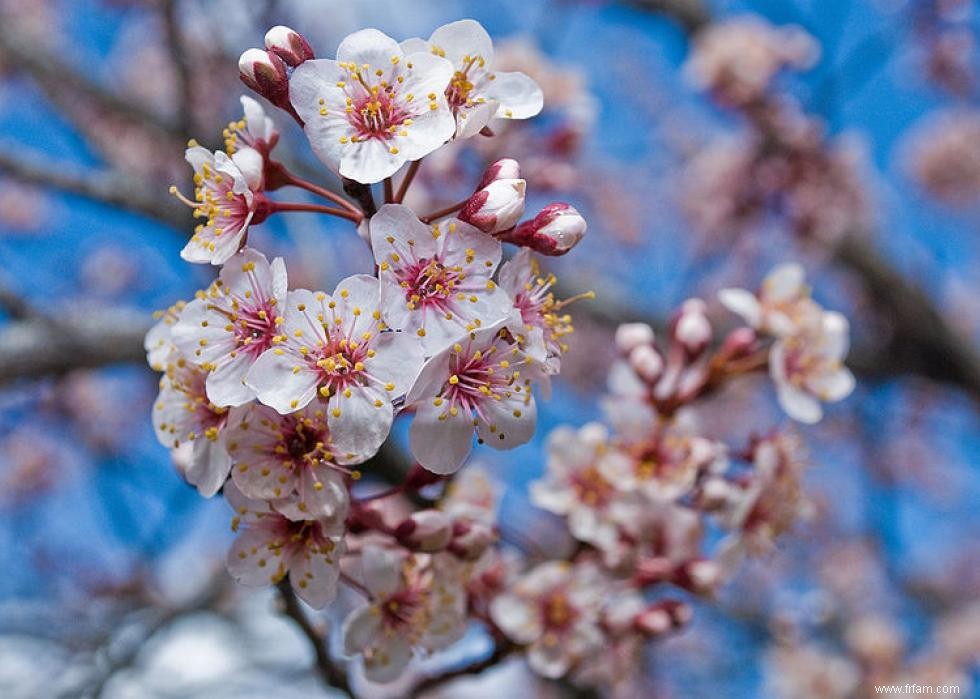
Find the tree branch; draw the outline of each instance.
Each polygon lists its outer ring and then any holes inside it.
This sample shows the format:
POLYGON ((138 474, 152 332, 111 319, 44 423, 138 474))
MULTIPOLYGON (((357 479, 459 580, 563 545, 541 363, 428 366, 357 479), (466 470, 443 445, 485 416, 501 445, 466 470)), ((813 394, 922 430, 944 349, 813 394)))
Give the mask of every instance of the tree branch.
POLYGON ((460 667, 435 675, 425 677, 415 684, 412 695, 415 696, 425 691, 434 689, 459 678, 479 674, 501 662, 514 653, 519 650, 519 646, 503 641, 498 641, 490 655, 473 661, 460 667))
POLYGON ((283 613, 294 621, 300 630, 313 646, 315 654, 315 667, 322 680, 328 685, 344 692, 349 696, 354 696, 345 671, 335 665, 327 649, 325 636, 315 628, 308 618, 292 588, 287 578, 277 583, 277 589, 284 607, 283 613))
POLYGON ((130 211, 156 219, 171 226, 182 229, 189 226, 191 220, 189 210, 149 183, 135 178, 131 175, 113 171, 94 171, 69 163, 51 161, 41 154, 8 144, 0 144, 0 172, 18 181, 81 196, 96 202, 130 211))
POLYGON ((193 107, 194 103, 193 94, 192 70, 185 50, 182 31, 179 19, 179 0, 162 0, 161 12, 163 20, 167 45, 177 85, 178 104, 177 108, 178 128, 185 137, 189 137, 195 128, 193 107))

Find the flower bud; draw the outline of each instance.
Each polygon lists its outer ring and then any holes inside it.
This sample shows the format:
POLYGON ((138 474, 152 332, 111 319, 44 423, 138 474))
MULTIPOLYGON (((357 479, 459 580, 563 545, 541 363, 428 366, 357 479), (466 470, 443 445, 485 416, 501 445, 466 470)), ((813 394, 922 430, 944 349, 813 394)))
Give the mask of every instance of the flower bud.
POLYGON ((453 534, 452 521, 443 513, 432 509, 416 512, 397 526, 394 533, 399 542, 407 547, 418 551, 430 553, 444 550, 451 541, 453 534))
POLYGON ((642 345, 652 345, 655 338, 653 329, 647 323, 625 323, 618 326, 615 335, 615 342, 620 351, 628 354, 634 349, 642 345))
POLYGON ((587 223, 577 210, 566 203, 556 202, 545 207, 531 220, 520 224, 513 230, 501 236, 501 240, 529 248, 544 255, 557 256, 565 254, 578 244, 586 232, 587 223))
POLYGON ((244 51, 239 60, 240 78, 248 87, 275 105, 292 113, 293 109, 288 98, 289 85, 285 62, 274 53, 255 48, 244 51))
POLYGON ((637 616, 634 623, 637 630, 649 636, 658 636, 672 629, 683 625, 689 622, 692 616, 692 611, 689 605, 677 600, 664 599, 649 606, 637 616))
POLYGON ((296 67, 305 61, 314 59, 315 55, 310 45, 303 36, 291 28, 281 25, 277 25, 268 30, 264 39, 266 48, 281 58, 289 66, 296 67))
POLYGON ((634 371, 644 380, 649 383, 652 383, 658 379, 662 373, 664 368, 664 362, 659 352, 651 345, 644 344, 636 347, 629 353, 629 362, 634 371))
POLYGON ((672 324, 672 332, 674 339, 682 345, 689 354, 698 355, 706 349, 712 337, 712 329, 705 313, 706 307, 703 301, 699 299, 688 299, 682 305, 672 324))
POLYGON ((519 164, 516 160, 508 158, 503 158, 493 163, 487 167, 476 190, 481 190, 495 180, 503 180, 520 179, 520 168, 519 164))
POLYGON ((461 519, 454 522, 451 542, 447 549, 460 558, 467 561, 477 560, 494 542, 496 537, 492 528, 482 523, 467 519, 461 519))
POLYGON ((526 182, 522 179, 495 179, 472 195, 458 215, 459 219, 469 223, 483 231, 491 234, 511 229, 518 223, 524 212, 526 182))

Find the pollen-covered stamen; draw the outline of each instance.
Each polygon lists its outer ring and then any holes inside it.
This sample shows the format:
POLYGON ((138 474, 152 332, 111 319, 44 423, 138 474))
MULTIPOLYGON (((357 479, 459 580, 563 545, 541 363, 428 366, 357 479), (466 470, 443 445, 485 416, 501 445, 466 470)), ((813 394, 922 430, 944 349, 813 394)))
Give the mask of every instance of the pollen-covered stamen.
POLYGON ((510 360, 499 352, 496 344, 484 350, 472 350, 472 343, 468 342, 466 349, 460 344, 456 344, 450 357, 450 377, 443 387, 440 397, 436 398, 437 406, 445 406, 445 411, 439 419, 445 419, 451 414, 455 416, 460 409, 471 415, 475 413, 480 420, 489 421, 483 407, 486 401, 499 400, 525 390, 518 382, 521 373, 511 366, 510 360))
MULTIPOLYGON (((349 136, 341 137, 341 143, 356 143, 374 139, 387 143, 398 137, 407 136, 412 123, 411 103, 417 98, 412 93, 402 94, 402 86, 406 77, 401 73, 413 70, 410 64, 401 69, 399 57, 392 57, 392 68, 387 71, 380 69, 372 70, 369 64, 357 65, 353 63, 340 64, 346 72, 346 79, 336 83, 345 92, 344 116, 355 132, 349 136)), ((325 100, 320 100, 320 115, 324 117, 332 116, 325 100)), ((392 144, 389 148, 393 154, 399 150, 392 144)), ((434 104, 434 95, 428 98, 434 104)))
POLYGON ((539 613, 545 629, 545 633, 557 634, 569 629, 575 622, 579 616, 579 612, 568 596, 564 589, 559 589, 552 592, 540 600, 539 613))
POLYGON ((564 300, 557 300, 552 290, 557 281, 555 274, 540 277, 540 267, 537 261, 532 259, 530 276, 516 292, 514 304, 521 314, 523 322, 530 327, 541 327, 550 350, 564 352, 569 348, 563 339, 574 331, 571 315, 560 312, 564 307, 577 300, 594 298, 594 292, 585 292, 564 300))
POLYGON ((409 630, 418 624, 417 616, 425 613, 425 597, 420 589, 414 586, 408 586, 400 589, 380 604, 380 609, 383 623, 386 629, 392 631, 409 630))
POLYGON ((430 259, 424 258, 399 269, 397 276, 400 284, 405 291, 406 306, 411 310, 418 308, 424 311, 430 308, 445 313, 449 312, 458 287, 465 278, 465 273, 462 267, 457 265, 448 266, 441 261, 439 256, 430 259))
POLYGON ((596 465, 592 464, 574 473, 571 478, 571 486, 579 501, 591 507, 601 508, 610 503, 616 495, 616 489, 602 473, 596 465))
POLYGON ((174 447, 179 446, 179 442, 183 440, 191 441, 202 437, 212 441, 217 440, 219 432, 226 426, 228 415, 228 408, 215 406, 207 399, 204 386, 205 373, 197 371, 186 372, 186 360, 180 358, 176 365, 172 365, 167 368, 166 377, 174 391, 183 397, 182 408, 191 416, 187 423, 191 426, 185 434, 176 434, 176 425, 169 425, 168 430, 174 438, 174 447))
MULTIPOLYGON (((463 68, 455 72, 445 93, 448 102, 454 113, 464 106, 471 106, 475 103, 470 96, 474 89, 476 82, 482 77, 476 74, 485 69, 486 61, 482 56, 467 56, 463 58, 463 68)), ((433 53, 444 56, 444 52, 440 52, 437 48, 433 46, 433 53)), ((475 102, 484 102, 486 98, 478 98, 475 102)))

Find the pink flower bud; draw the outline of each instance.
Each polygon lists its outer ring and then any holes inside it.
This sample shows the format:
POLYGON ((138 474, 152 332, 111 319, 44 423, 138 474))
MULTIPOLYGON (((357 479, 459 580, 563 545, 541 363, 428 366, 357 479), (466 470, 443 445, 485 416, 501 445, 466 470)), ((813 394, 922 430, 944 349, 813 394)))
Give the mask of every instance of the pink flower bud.
POLYGON ((565 254, 578 244, 586 232, 587 223, 578 211, 566 203, 556 202, 545 207, 531 220, 520 224, 513 230, 501 236, 501 240, 529 248, 544 255, 557 256, 565 254))
POLYGON ((460 558, 467 561, 477 560, 496 540, 496 536, 492 528, 482 523, 467 519, 456 520, 453 526, 452 540, 447 549, 460 558))
POLYGON ((288 95, 289 83, 285 64, 279 56, 271 52, 253 48, 243 52, 239 60, 240 78, 248 87, 277 106, 294 114, 288 95))
POLYGON ((695 355, 699 354, 707 348, 712 336, 712 328, 705 314, 706 308, 704 302, 699 299, 689 299, 683 303, 680 310, 674 319, 672 330, 674 339, 682 345, 690 354, 695 355))
POLYGON ((524 212, 526 182, 522 179, 495 179, 473 194, 458 215, 459 219, 475 226, 484 232, 493 234, 513 228, 519 221, 524 212))
POLYGON ((629 361, 630 365, 639 376, 647 382, 652 383, 658 379, 662 373, 664 368, 664 362, 659 352, 651 345, 641 345, 634 348, 629 355, 629 361))
POLYGON ((265 36, 265 45, 267 49, 277 55, 289 66, 295 67, 307 60, 315 59, 315 55, 311 47, 304 37, 293 29, 282 25, 278 25, 270 29, 265 36))
POLYGON ((451 541, 453 534, 452 521, 443 513, 432 509, 416 512, 397 526, 394 533, 399 542, 407 547, 418 551, 430 553, 444 550, 451 541))
POLYGON ((693 613, 690 606, 677 600, 665 599, 650 605, 636 617, 634 624, 640 632, 650 636, 660 635, 672 629, 683 625, 689 622, 693 613))
POLYGON ((757 342, 757 336, 754 330, 748 327, 738 327, 727 335, 719 351, 719 355, 723 357, 727 360, 735 360, 748 356, 754 348, 757 342))
POLYGON ((495 180, 520 179, 520 168, 519 164, 516 160, 508 158, 504 158, 493 163, 487 167, 476 190, 481 190, 495 180))
POLYGON ((642 345, 652 345, 655 338, 653 329, 647 323, 625 323, 618 326, 615 335, 615 342, 620 351, 628 354, 634 349, 642 345))

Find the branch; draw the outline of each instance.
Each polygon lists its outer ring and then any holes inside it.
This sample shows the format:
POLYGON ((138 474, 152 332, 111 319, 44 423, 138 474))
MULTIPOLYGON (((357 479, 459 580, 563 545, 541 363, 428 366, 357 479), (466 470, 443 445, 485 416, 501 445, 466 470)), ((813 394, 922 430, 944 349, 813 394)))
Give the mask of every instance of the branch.
POLYGON ((57 318, 39 317, 13 322, 0 328, 0 384, 18 378, 38 378, 44 375, 60 375, 75 369, 93 368, 115 363, 145 361, 143 339, 151 324, 149 315, 141 312, 122 310, 103 310, 89 313, 68 313, 57 318))
POLYGON ((467 676, 476 675, 498 664, 517 651, 519 646, 503 641, 498 641, 491 654, 484 658, 478 659, 460 667, 435 675, 425 677, 414 685, 412 695, 416 696, 425 691, 434 689, 454 680, 467 676))
POLYGON ((171 226, 182 229, 188 227, 190 219, 188 210, 148 182, 142 181, 128 174, 112 171, 94 171, 69 163, 51 161, 41 154, 8 144, 0 144, 0 172, 21 182, 53 189, 81 196, 96 202, 130 211, 153 218, 171 226))
POLYGON ((192 70, 185 51, 182 30, 180 26, 178 11, 179 0, 162 0, 161 12, 163 19, 167 46, 172 65, 173 63, 178 95, 177 114, 179 130, 188 138, 194 129, 193 96, 192 70))
POLYGON ((701 0, 625 0, 628 4, 645 11, 664 15, 676 21, 689 36, 695 34, 707 25, 711 19, 709 11, 701 0))
POLYGON ((294 621, 300 630, 313 646, 315 654, 315 667, 322 680, 328 685, 344 692, 349 696, 354 696, 345 671, 335 665, 327 649, 325 637, 313 625, 308 618, 292 588, 287 578, 277 583, 277 589, 284 607, 283 613, 294 621))

